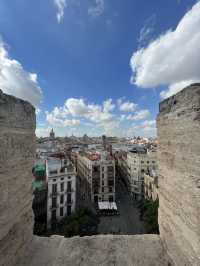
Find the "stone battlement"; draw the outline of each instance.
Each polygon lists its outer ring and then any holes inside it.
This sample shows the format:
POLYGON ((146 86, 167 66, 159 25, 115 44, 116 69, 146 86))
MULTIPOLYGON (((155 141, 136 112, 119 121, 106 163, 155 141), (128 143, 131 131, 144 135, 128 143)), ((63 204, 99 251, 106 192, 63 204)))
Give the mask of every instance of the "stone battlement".
POLYGON ((158 137, 159 146, 158 148, 159 170, 159 222, 160 234, 164 244, 169 253, 177 265, 200 265, 200 188, 199 184, 200 180, 200 84, 193 84, 160 104, 160 112, 157 117, 158 137))
POLYGON ((200 109, 200 84, 193 84, 177 94, 164 101, 160 105, 160 111, 157 120, 159 148, 158 152, 159 164, 159 197, 160 201, 159 216, 160 235, 118 236, 107 235, 101 236, 65 238, 58 236, 47 238, 36 237, 32 235, 31 185, 32 177, 31 171, 35 155, 35 110, 30 104, 11 96, 4 94, 0 91, 0 209, 0 265, 7 266, 16 265, 20 266, 67 265, 85 265, 89 266, 98 265, 116 265, 121 266, 132 265, 151 266, 187 265, 196 266, 200 265, 200 232, 199 228, 200 220, 200 123, 199 115, 200 109))

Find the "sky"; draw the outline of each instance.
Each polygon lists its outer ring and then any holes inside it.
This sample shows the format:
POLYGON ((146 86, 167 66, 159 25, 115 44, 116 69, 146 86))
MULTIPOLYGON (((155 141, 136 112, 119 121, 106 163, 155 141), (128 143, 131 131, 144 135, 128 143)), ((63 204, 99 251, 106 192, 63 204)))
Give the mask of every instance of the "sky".
POLYGON ((47 136, 53 127, 57 136, 81 136, 85 133, 89 136, 98 136, 105 134, 109 136, 130 137, 137 136, 156 137, 156 119, 160 101, 176 93, 189 84, 200 81, 200 2, 192 0, 61 0, 0 0, 0 87, 5 93, 10 94, 28 101, 34 105, 36 109, 37 122, 36 131, 37 136, 47 136))

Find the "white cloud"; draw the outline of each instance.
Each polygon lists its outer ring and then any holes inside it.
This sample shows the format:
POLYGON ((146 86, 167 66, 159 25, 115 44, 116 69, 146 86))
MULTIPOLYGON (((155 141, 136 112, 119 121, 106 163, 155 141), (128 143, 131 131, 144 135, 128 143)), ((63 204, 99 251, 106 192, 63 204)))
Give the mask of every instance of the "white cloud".
POLYGON ((107 100, 103 102, 103 108, 104 112, 106 112, 113 111, 115 107, 115 104, 112 103, 112 99, 107 99, 107 100))
MULTIPOLYGON (((123 99, 119 99, 115 104, 112 99, 108 99, 104 101, 100 104, 90 103, 83 99, 79 98, 68 98, 65 102, 63 106, 59 107, 55 107, 51 112, 46 112, 46 117, 47 125, 52 126, 57 129, 60 134, 65 134, 67 127, 67 132, 73 128, 77 130, 75 130, 76 135, 84 133, 91 134, 102 134, 118 136, 123 136, 128 134, 127 127, 130 123, 127 122, 128 119, 134 121, 140 121, 148 118, 150 114, 148 110, 139 110, 132 114, 124 114, 124 111, 119 112, 119 109, 116 109, 115 106, 123 103, 123 99)), ((128 106, 129 110, 133 110, 132 105, 128 106)), ((128 102, 129 104, 132 102, 128 102)), ((149 132, 146 133, 150 134, 149 132)))
POLYGON ((192 9, 186 13, 179 23, 175 30, 169 30, 151 43, 146 47, 139 50, 133 54, 130 64, 133 71, 133 75, 131 81, 140 87, 147 88, 153 88, 160 85, 170 85, 169 91, 162 92, 161 96, 165 97, 182 89, 182 84, 188 84, 192 81, 196 82, 200 80, 200 29, 200 1, 194 5, 192 9))
POLYGON ((57 9, 57 20, 59 24, 63 19, 64 17, 64 11, 67 6, 67 4, 66 0, 54 0, 54 3, 57 9))
POLYGON ((68 115, 68 111, 64 111, 63 108, 61 108, 55 107, 52 113, 46 112, 46 119, 48 123, 52 126, 61 127, 76 126, 80 124, 80 120, 76 119, 69 119, 68 115))
POLYGON ((154 31, 154 28, 156 19, 156 15, 154 14, 148 18, 145 22, 144 25, 140 31, 140 35, 139 36, 138 41, 140 45, 141 46, 145 45, 146 42, 150 40, 149 39, 154 31))
POLYGON ((112 120, 115 116, 110 112, 114 110, 115 106, 112 102, 112 98, 105 101, 101 105, 86 103, 84 99, 70 98, 65 101, 65 102, 64 106, 60 107, 56 107, 51 111, 53 112, 46 112, 46 119, 47 121, 50 125, 67 127, 68 126, 77 126, 80 124, 80 120, 81 118, 83 126, 85 122, 82 120, 88 120, 88 121, 98 125, 104 128, 107 127, 109 123, 113 122, 112 120), (78 118, 80 119, 74 119, 75 118, 79 117, 78 118))
POLYGON ((36 111, 36 115, 42 114, 41 113, 41 109, 40 108, 36 108, 35 113, 36 111))
POLYGON ((21 63, 16 60, 9 58, 9 56, 4 43, 3 42, 0 37, 0 88, 6 93, 20 98, 28 101, 34 105, 34 106, 38 106, 42 98, 42 91, 38 83, 37 78, 37 74, 35 73, 31 73, 26 71, 21 64, 21 63))
POLYGON ((92 16, 93 17, 97 17, 103 14, 105 6, 104 8, 104 0, 95 0, 95 6, 92 6, 88 8, 88 15, 92 16))
POLYGON ((88 114, 89 110, 88 106, 85 103, 83 99, 69 98, 70 99, 66 100, 65 105, 71 115, 76 116, 82 116, 88 114))
POLYGON ((147 131, 151 130, 156 128, 156 120, 145 120, 145 121, 141 123, 140 127, 147 131))
POLYGON ((150 114, 149 110, 145 110, 147 109, 138 111, 133 115, 129 115, 127 116, 127 120, 132 120, 136 121, 143 120, 149 117, 150 115, 150 114))
POLYGON ((134 103, 129 101, 123 102, 120 98, 118 101, 119 110, 123 112, 131 112, 135 111, 136 107, 137 109, 137 104, 134 103))
POLYGON ((135 124, 135 122, 127 131, 126 135, 130 137, 136 136, 147 137, 155 137, 157 133, 156 125, 156 121, 154 120, 146 120, 139 124, 135 124))
POLYGON ((197 80, 186 80, 188 81, 183 81, 175 83, 171 85, 170 85, 168 90, 165 90, 161 91, 160 96, 163 99, 167 98, 177 93, 183 89, 184 88, 193 83, 195 83, 199 81, 197 80))
POLYGON ((37 126, 36 131, 35 133, 37 137, 45 137, 49 136, 50 130, 51 132, 51 127, 38 127, 37 126))

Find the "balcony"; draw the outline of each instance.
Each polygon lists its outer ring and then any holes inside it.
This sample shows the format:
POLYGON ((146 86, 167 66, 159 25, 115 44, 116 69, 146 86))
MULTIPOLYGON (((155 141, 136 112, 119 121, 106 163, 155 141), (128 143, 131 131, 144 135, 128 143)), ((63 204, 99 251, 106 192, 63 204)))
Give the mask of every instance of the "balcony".
POLYGON ((49 194, 49 197, 56 197, 60 194, 57 192, 53 192, 49 194))
POLYGON ((58 207, 57 203, 56 205, 52 206, 50 206, 50 210, 56 210, 58 207))
POLYGON ((71 199, 72 200, 67 200, 65 204, 67 206, 68 205, 72 205, 73 204, 73 200, 71 199))
POLYGON ((65 194, 69 193, 73 193, 75 190, 72 188, 67 188, 66 192, 65 193, 65 194))

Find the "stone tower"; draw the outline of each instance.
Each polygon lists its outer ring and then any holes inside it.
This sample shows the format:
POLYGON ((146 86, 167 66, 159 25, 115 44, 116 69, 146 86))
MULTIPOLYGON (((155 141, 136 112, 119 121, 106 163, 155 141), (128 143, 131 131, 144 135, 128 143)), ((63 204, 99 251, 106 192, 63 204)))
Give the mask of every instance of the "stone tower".
POLYGON ((6 265, 4 266, 14 265, 18 257, 24 254, 32 239, 33 228, 32 205, 32 193, 31 188, 32 174, 31 170, 34 162, 35 152, 35 109, 27 102, 5 94, 4 95, 0 89, 0 255, 0 265, 6 265))
POLYGON ((176 265, 191 265, 195 266, 200 265, 200 84, 193 84, 175 95, 167 99, 160 104, 160 112, 157 119, 158 134, 159 148, 158 146, 159 169, 159 200, 160 204, 159 211, 159 224, 161 237, 165 246, 176 265))
POLYGON ((53 127, 50 133, 50 137, 49 135, 50 139, 50 140, 54 140, 55 138, 55 134, 53 130, 53 127))

